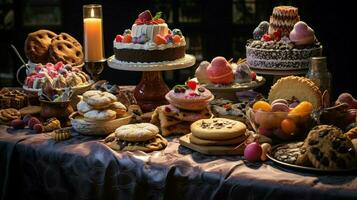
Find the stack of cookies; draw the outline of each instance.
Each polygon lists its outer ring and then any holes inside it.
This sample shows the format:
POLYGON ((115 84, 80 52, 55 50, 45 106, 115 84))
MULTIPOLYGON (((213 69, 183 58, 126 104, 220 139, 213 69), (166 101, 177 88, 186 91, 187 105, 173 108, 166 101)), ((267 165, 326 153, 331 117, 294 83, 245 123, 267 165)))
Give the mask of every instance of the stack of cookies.
POLYGON ((208 105, 210 101, 214 98, 210 91, 203 87, 199 86, 196 82, 192 81, 188 81, 185 85, 179 85, 175 86, 172 90, 167 93, 165 97, 169 101, 170 105, 166 105, 158 107, 153 113, 151 123, 159 126, 161 130, 161 135, 166 136, 173 134, 185 134, 190 133, 190 127, 192 123, 200 119, 206 119, 211 117, 211 114, 208 109, 208 105))
POLYGON ((149 152, 164 149, 167 145, 167 140, 160 135, 158 127, 152 124, 148 123, 140 123, 134 124, 124 125, 116 129, 115 132, 108 136, 105 140, 104 143, 114 150, 119 151, 134 151, 138 150, 146 152, 149 152))
POLYGON ((188 135, 190 143, 194 144, 197 146, 201 146, 201 148, 210 148, 214 147, 215 149, 219 150, 219 148, 226 149, 226 147, 232 147, 232 150, 239 145, 247 139, 246 130, 246 126, 241 122, 224 118, 213 118, 211 119, 202 119, 195 122, 191 125, 191 131, 192 133, 188 135))
POLYGON ((84 55, 81 44, 73 37, 66 33, 61 33, 58 35, 52 31, 46 30, 39 30, 35 32, 29 33, 25 42, 25 52, 26 56, 31 62, 36 63, 40 63, 45 64, 49 62, 56 63, 61 61, 65 64, 70 64, 74 66, 82 64, 84 55))
POLYGON ((77 105, 77 109, 79 113, 84 117, 84 120, 91 122, 108 121, 123 117, 126 113, 127 109, 122 103, 118 102, 116 96, 110 93, 97 90, 91 90, 84 93, 81 101, 77 105))

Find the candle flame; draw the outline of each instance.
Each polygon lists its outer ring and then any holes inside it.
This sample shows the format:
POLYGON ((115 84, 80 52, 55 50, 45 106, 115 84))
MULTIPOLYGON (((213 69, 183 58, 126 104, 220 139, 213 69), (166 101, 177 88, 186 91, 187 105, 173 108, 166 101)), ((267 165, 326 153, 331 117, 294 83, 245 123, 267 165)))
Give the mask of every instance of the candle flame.
POLYGON ((94 18, 94 9, 92 7, 91 12, 91 17, 94 18))

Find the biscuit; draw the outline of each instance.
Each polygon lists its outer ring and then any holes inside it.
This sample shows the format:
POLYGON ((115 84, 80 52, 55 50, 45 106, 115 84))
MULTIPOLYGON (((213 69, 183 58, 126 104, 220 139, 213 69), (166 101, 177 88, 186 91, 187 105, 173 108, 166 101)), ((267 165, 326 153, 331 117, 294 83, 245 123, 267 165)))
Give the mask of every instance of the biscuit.
POLYGON ((98 90, 92 90, 85 92, 83 95, 83 100, 92 107, 96 109, 101 109, 108 108, 113 102, 117 101, 117 97, 112 94, 107 92, 102 92, 98 90))
POLYGON ((126 125, 120 127, 115 130, 115 136, 120 140, 122 140, 130 142, 140 142, 149 140, 155 138, 155 137, 159 132, 159 131, 158 127, 152 124, 148 123, 140 123, 136 124, 132 124, 126 125))
POLYGON ((117 118, 121 117, 126 114, 127 108, 120 102, 115 102, 113 103, 107 108, 110 109, 116 112, 117 118))
POLYGON ((49 60, 49 47, 51 44, 51 40, 57 35, 53 32, 48 30, 38 30, 38 31, 30 33, 27 37, 25 42, 25 46, 24 48, 26 56, 31 62, 35 63, 39 63, 46 64, 49 60))
POLYGON ((60 33, 60 34, 54 37, 53 36, 52 42, 56 40, 59 41, 67 41, 73 44, 74 46, 79 47, 82 49, 82 47, 80 43, 73 37, 70 35, 66 33, 60 33))
POLYGON ((114 150, 119 151, 137 151, 150 152, 163 149, 167 146, 168 143, 167 140, 160 135, 156 133, 155 137, 149 140, 140 142, 130 142, 122 140, 119 140, 115 135, 115 133, 113 133, 107 137, 104 142, 105 144, 114 150))
POLYGON ((232 139, 226 140, 207 140, 196 137, 192 134, 189 134, 189 138, 191 143, 204 146, 220 146, 233 145, 237 145, 243 142, 248 136, 244 134, 244 135, 232 139))
POLYGON ((246 132, 246 125, 241 122, 233 120, 222 118, 214 118, 212 119, 202 119, 195 122, 191 125, 191 131, 193 135, 199 138, 209 140, 225 140, 232 139, 238 137, 242 135, 246 132))
POLYGON ((21 113, 16 109, 12 108, 7 108, 9 109, 1 109, 0 112, 0 120, 4 122, 8 122, 13 120, 15 119, 19 119, 21 117, 21 113))
POLYGON ((199 111, 194 111, 182 110, 177 108, 170 104, 170 105, 161 106, 159 107, 160 111, 164 113, 164 115, 173 117, 182 121, 186 121, 193 122, 199 120, 199 119, 210 118, 212 114, 210 112, 207 108, 199 111))
POLYGON ((77 46, 70 42, 65 40, 52 40, 49 50, 50 61, 54 63, 61 61, 65 64, 78 65, 82 63, 83 63, 83 59, 84 57, 82 49, 80 46, 77 46))
POLYGON ((92 110, 93 110, 93 108, 87 104, 87 103, 82 100, 77 104, 77 109, 79 113, 83 115, 84 114, 92 110))
POLYGON ((106 110, 92 110, 87 112, 83 115, 85 120, 88 121, 107 121, 112 120, 116 118, 116 112, 112 110, 108 109, 104 109, 106 110))
POLYGON ((329 125, 320 125, 315 127, 309 132, 308 136, 305 141, 304 145, 307 151, 307 155, 312 164, 316 168, 328 170, 331 169, 346 169, 355 167, 357 163, 356 158, 356 154, 355 150, 351 141, 339 128, 329 125))

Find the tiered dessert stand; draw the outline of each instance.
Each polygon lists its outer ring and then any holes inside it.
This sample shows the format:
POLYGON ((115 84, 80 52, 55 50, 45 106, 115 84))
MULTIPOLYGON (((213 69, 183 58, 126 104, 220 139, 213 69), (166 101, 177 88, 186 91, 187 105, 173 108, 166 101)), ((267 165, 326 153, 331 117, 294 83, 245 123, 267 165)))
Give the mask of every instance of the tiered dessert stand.
POLYGON ((266 68, 259 68, 251 67, 251 66, 249 67, 257 73, 257 74, 266 75, 271 75, 274 77, 273 82, 274 83, 279 79, 282 77, 292 75, 306 75, 309 69, 308 68, 294 69, 284 69, 266 68))
POLYGON ((136 86, 134 91, 134 95, 138 103, 143 111, 151 111, 158 106, 166 104, 165 94, 170 90, 164 81, 162 75, 161 71, 166 71, 186 68, 190 67, 194 65, 196 60, 193 55, 186 54, 184 58, 178 59, 173 61, 169 61, 152 63, 135 63, 116 60, 114 55, 110 57, 107 61, 109 66, 114 69, 120 70, 135 71, 143 71, 142 77, 140 83, 136 86))

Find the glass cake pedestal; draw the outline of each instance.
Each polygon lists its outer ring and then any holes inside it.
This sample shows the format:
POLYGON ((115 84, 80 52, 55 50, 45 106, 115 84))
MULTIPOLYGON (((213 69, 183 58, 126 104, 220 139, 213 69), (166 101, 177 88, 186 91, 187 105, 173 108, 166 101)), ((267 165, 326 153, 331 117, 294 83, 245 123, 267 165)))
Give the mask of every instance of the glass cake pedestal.
POLYGON ((193 55, 186 54, 183 58, 172 61, 168 61, 151 63, 137 63, 121 61, 116 59, 114 55, 107 59, 108 66, 114 69, 120 70, 133 71, 142 71, 142 77, 140 83, 136 86, 134 91, 134 95, 139 105, 145 113, 154 110, 158 106, 163 105, 168 103, 165 98, 165 94, 170 90, 164 81, 162 75, 161 71, 166 71, 186 68, 190 67, 194 65, 196 60, 193 55))

